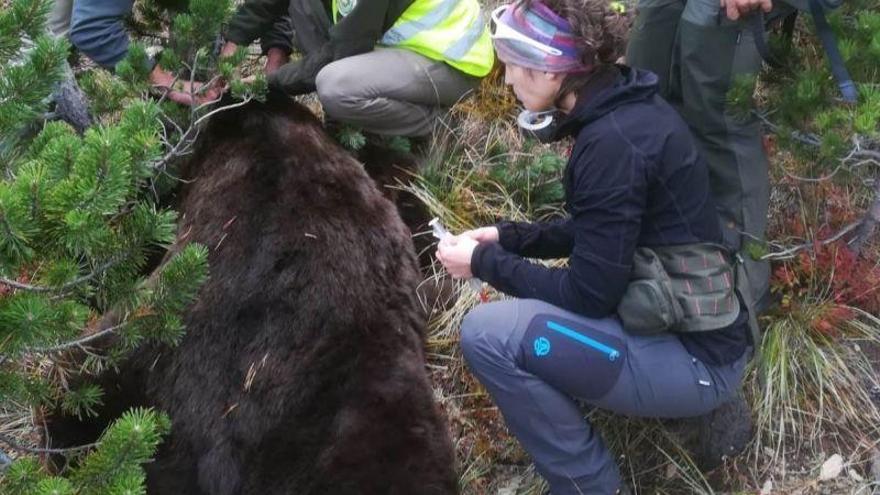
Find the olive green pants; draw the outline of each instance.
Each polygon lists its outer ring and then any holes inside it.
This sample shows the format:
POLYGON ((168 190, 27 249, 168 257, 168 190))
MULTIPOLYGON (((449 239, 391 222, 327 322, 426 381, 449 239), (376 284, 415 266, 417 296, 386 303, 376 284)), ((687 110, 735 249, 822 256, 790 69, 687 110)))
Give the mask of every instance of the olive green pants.
MULTIPOLYGON (((721 11, 719 0, 639 0, 637 17, 631 35, 626 57, 628 65, 653 71, 659 76, 662 95, 677 108, 691 129, 709 166, 711 187, 723 222, 726 241, 738 248, 750 239, 764 240, 769 198, 768 162, 763 150, 761 125, 754 116, 735 116, 726 110, 726 96, 734 81, 739 77, 757 74, 761 68, 761 58, 755 46, 753 36, 744 23, 729 21, 721 11)), ((755 301, 762 299, 768 291, 769 263, 754 260, 743 254, 755 301)))

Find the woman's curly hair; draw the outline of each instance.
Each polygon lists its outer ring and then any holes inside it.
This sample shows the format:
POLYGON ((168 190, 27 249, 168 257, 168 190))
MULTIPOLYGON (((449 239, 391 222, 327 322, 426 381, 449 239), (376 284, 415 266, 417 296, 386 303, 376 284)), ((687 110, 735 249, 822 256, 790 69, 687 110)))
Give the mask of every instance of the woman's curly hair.
POLYGON ((632 9, 625 6, 631 2, 606 0, 521 0, 517 2, 527 7, 539 1, 569 22, 583 55, 583 61, 586 66, 598 66, 604 64, 612 64, 624 54, 632 18, 632 9))
POLYGON ((577 92, 594 76, 607 71, 625 52, 634 9, 628 6, 634 2, 627 0, 517 0, 517 4, 528 7, 539 1, 568 21, 577 40, 578 47, 581 51, 583 64, 592 69, 589 73, 570 73, 563 82, 559 93, 560 97, 572 91, 577 92))

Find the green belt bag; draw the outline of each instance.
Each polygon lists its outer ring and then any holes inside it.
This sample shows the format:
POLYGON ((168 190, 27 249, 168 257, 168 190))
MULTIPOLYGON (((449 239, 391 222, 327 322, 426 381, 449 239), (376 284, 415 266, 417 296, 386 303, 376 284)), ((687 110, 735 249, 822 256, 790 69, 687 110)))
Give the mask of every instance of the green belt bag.
POLYGON ((720 329, 733 323, 740 314, 740 302, 735 293, 737 278, 729 253, 723 246, 707 243, 649 248, 645 247, 636 248, 631 279, 617 310, 624 328, 630 333, 645 335, 667 331, 678 332, 698 332, 720 329))

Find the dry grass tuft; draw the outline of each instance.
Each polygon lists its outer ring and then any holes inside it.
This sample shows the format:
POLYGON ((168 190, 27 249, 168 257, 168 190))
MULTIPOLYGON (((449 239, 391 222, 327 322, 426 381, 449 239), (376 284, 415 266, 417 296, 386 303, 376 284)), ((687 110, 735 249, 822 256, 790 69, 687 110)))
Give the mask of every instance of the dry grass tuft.
POLYGON ((508 120, 511 115, 515 114, 518 104, 514 95, 504 84, 504 67, 500 64, 496 64, 495 68, 487 77, 483 79, 474 96, 461 102, 453 111, 460 116, 467 116, 471 119, 486 123, 502 120, 508 120))
POLYGON ((835 340, 811 331, 813 321, 825 308, 814 304, 798 315, 790 314, 770 322, 765 332, 763 345, 748 380, 748 389, 753 395, 756 417, 756 439, 752 455, 758 466, 781 462, 788 455, 799 455, 805 451, 821 451, 830 437, 841 437, 852 441, 865 435, 876 434, 880 419, 880 404, 870 391, 880 389, 880 383, 865 349, 880 349, 880 318, 858 309, 846 307, 855 316, 839 323, 840 336, 835 340))

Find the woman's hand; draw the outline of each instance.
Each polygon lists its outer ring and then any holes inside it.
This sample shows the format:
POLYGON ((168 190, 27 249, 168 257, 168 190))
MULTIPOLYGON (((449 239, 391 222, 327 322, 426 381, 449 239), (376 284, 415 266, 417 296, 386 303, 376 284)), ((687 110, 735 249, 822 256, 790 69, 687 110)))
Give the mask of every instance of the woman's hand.
POLYGON ((473 277, 470 264, 473 252, 479 243, 474 239, 468 236, 463 235, 447 237, 439 243, 437 251, 437 257, 451 276, 456 279, 473 277))
POLYGON ((720 5, 722 9, 726 11, 727 17, 731 20, 735 21, 750 14, 751 12, 760 8, 766 13, 772 11, 772 0, 720 0, 720 5))
POLYGON ((471 238, 479 243, 490 243, 499 241, 499 232, 497 227, 490 226, 469 230, 464 232, 459 235, 471 238))

